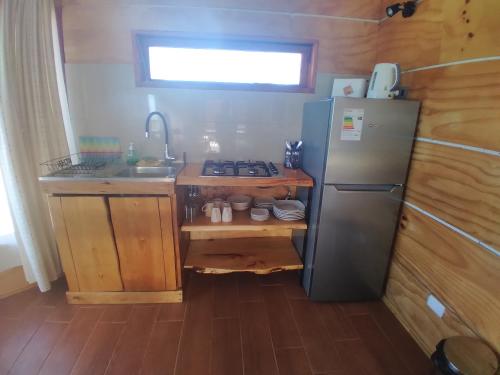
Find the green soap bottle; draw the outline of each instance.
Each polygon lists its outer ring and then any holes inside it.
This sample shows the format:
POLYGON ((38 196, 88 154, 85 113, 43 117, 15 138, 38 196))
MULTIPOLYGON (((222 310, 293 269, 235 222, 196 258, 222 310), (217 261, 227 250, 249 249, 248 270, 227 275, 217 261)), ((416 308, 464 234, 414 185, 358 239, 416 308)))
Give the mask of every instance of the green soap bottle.
POLYGON ((139 160, 138 154, 135 148, 135 146, 133 142, 130 142, 128 148, 127 157, 126 161, 128 165, 136 165, 139 160))

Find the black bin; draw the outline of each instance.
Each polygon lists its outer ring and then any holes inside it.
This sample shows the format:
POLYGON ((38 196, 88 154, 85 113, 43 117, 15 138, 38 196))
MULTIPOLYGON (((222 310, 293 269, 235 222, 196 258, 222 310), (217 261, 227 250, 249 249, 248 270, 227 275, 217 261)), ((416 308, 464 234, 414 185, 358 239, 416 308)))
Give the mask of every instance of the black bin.
POLYGON ((436 347, 436 351, 432 354, 431 358, 435 368, 434 374, 451 375, 495 375, 498 369, 498 355, 483 341, 476 338, 461 336, 457 336, 441 340, 436 347))

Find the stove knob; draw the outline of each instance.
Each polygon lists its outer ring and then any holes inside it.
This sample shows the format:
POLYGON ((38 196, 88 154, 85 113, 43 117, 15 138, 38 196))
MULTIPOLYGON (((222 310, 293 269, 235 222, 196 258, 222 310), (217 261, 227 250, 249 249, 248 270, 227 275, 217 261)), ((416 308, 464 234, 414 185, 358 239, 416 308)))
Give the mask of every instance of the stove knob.
POLYGON ((271 162, 269 162, 269 167, 272 173, 276 175, 279 173, 279 172, 276 166, 271 162))
POLYGON ((218 167, 213 169, 213 173, 216 175, 220 175, 225 174, 225 172, 223 168, 218 167))

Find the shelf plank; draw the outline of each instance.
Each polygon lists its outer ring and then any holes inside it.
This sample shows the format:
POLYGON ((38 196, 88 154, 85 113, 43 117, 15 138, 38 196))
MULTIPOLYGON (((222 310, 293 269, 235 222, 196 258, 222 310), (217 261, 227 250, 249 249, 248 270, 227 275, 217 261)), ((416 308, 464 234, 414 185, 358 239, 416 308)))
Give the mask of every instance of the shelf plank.
POLYGON ((222 274, 234 272, 252 272, 258 274, 266 274, 279 271, 303 269, 303 265, 292 242, 289 238, 281 237, 272 237, 270 238, 246 238, 211 240, 199 240, 191 241, 184 268, 193 269, 201 273, 222 274))
POLYGON ((189 163, 179 174, 176 180, 177 185, 219 186, 243 186, 247 187, 254 186, 262 187, 277 186, 294 186, 313 187, 313 179, 300 169, 293 170, 284 168, 278 164, 277 167, 280 172, 280 176, 270 177, 252 177, 214 176, 201 176, 202 165, 189 163))
POLYGON ((250 210, 239 212, 233 210, 233 221, 230 223, 212 223, 209 217, 202 215, 198 216, 193 223, 186 222, 181 226, 181 231, 186 232, 203 232, 226 231, 261 231, 281 229, 289 229, 304 230, 308 228, 305 220, 289 221, 280 220, 271 215, 269 219, 263 222, 255 221, 250 218, 250 210))

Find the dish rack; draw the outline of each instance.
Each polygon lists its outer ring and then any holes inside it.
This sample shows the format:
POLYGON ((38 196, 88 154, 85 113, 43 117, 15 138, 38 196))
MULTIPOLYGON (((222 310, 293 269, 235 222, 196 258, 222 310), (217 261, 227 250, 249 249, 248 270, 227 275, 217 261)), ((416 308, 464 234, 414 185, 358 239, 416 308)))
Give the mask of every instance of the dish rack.
POLYGON ((72 154, 50 160, 40 164, 43 170, 43 173, 52 176, 81 175, 93 175, 95 172, 104 168, 109 164, 113 162, 121 159, 121 152, 107 152, 105 153, 80 153, 72 154))

